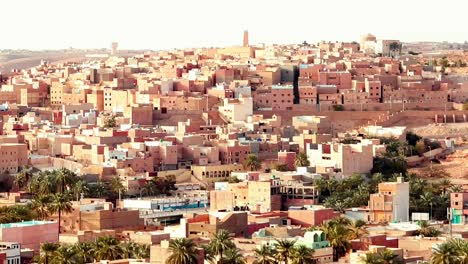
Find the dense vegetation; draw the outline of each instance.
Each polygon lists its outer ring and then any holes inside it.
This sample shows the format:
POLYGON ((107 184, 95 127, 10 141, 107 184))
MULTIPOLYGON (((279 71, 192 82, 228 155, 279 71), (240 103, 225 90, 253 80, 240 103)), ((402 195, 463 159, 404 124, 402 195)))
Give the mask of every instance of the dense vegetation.
POLYGON ((129 258, 136 259, 142 259, 149 258, 150 249, 148 245, 142 245, 132 242, 121 242, 113 237, 108 236, 98 238, 92 243, 79 243, 72 245, 61 245, 53 243, 45 243, 41 244, 40 253, 36 258, 37 263, 42 264, 79 264, 90 263, 94 261, 125 259, 129 258))
MULTIPOLYGON (((256 259, 253 263, 258 264, 269 264, 278 263, 278 260, 286 264, 313 264, 317 262, 313 257, 314 250, 301 245, 296 245, 296 240, 276 240, 271 246, 263 245, 254 251, 256 259)), ((220 230, 214 235, 209 244, 200 246, 203 248, 205 260, 210 263, 233 264, 246 264, 246 259, 234 243, 230 234, 225 230, 220 230)), ((193 264, 197 263, 198 256, 197 245, 190 239, 182 238, 172 239, 169 244, 170 255, 166 261, 167 264, 193 264)))
POLYGON ((434 251, 432 255, 430 263, 435 264, 459 264, 468 263, 468 241, 461 239, 452 239, 437 246, 434 251))
POLYGON ((371 176, 365 177, 357 174, 340 181, 332 178, 328 179, 319 179, 314 182, 320 192, 319 200, 327 206, 339 211, 343 212, 345 208, 364 206, 368 204, 370 194, 377 192, 377 188, 379 183, 387 181, 396 181, 396 178, 402 176, 410 185, 410 213, 415 212, 426 212, 436 219, 444 220, 446 217, 446 209, 449 205, 449 194, 453 191, 459 191, 460 186, 453 186, 448 178, 449 174, 440 168, 434 167, 423 170, 419 175, 408 173, 405 157, 423 152, 440 147, 439 143, 424 139, 413 133, 409 132, 406 136, 406 142, 402 142, 395 139, 386 139, 382 138, 380 141, 386 145, 386 154, 374 158, 374 164, 371 176), (435 182, 430 182, 421 178, 440 178, 440 180, 435 182), (417 150, 422 148, 422 152, 417 150))
MULTIPOLYGON (((119 196, 125 197, 125 188, 120 178, 116 177, 107 182, 99 180, 96 182, 89 183, 82 177, 67 169, 33 172, 31 168, 24 168, 15 177, 13 182, 17 189, 27 191, 32 194, 32 202, 28 204, 0 208, 0 223, 5 223, 25 221, 36 219, 45 219, 52 215, 56 215, 60 218, 63 213, 69 213, 72 209, 71 200, 79 200, 81 196, 92 198, 105 198, 110 201, 116 200, 119 196)), ((165 177, 155 177, 148 181, 142 189, 140 195, 150 195, 169 194, 170 191, 175 189, 175 176, 169 175, 165 177)))

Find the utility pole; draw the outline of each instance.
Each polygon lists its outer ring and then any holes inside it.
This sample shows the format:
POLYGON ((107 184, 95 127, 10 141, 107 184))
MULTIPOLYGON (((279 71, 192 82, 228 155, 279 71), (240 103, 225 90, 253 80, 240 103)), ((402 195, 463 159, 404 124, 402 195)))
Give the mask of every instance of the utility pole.
POLYGON ((449 237, 452 238, 452 208, 448 207, 450 208, 447 208, 447 218, 449 222, 449 237))

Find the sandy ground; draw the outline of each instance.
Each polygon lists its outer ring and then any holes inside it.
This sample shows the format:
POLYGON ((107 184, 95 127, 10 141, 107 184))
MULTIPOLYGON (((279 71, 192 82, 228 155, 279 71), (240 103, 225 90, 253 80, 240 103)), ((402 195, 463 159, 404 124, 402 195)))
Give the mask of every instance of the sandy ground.
POLYGON ((444 138, 448 137, 455 138, 459 138, 459 140, 468 141, 468 123, 458 123, 436 124, 435 123, 424 126, 414 127, 409 129, 419 135, 424 137, 435 138, 444 138))
MULTIPOLYGON (((440 164, 433 164, 433 166, 442 168, 451 175, 450 179, 453 184, 468 185, 468 123, 449 123, 447 124, 432 124, 411 128, 410 130, 423 137, 443 139, 444 138, 451 138, 455 139, 456 147, 456 151, 448 156, 444 160, 440 160, 440 164)), ((416 168, 411 168, 410 172, 418 173, 426 167, 431 165, 428 163, 420 167, 416 168)), ((441 179, 428 179, 436 181, 441 179)))
MULTIPOLYGON (((432 164, 432 166, 443 169, 450 174, 450 179, 453 184, 468 185, 468 145, 457 146, 458 149, 453 153, 447 156, 445 160, 440 160, 440 164, 432 164)), ((430 166, 429 162, 423 165, 424 166, 409 169, 410 172, 418 173, 430 166)), ((440 178, 427 179, 431 181, 436 181, 440 180, 440 178)))

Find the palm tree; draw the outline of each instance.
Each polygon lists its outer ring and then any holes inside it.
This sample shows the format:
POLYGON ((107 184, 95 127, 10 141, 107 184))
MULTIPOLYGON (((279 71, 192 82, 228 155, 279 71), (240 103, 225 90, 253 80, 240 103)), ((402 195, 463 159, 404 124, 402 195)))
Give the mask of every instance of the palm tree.
POLYGON ((251 170, 252 171, 256 171, 261 168, 261 162, 258 157, 257 155, 253 154, 249 154, 246 158, 244 163, 244 167, 251 170))
POLYGON ((88 263, 93 261, 92 252, 92 244, 88 243, 83 243, 79 242, 81 243, 76 243, 74 246, 77 257, 79 259, 79 263, 88 263))
POLYGON ((66 191, 66 187, 67 188, 71 187, 77 180, 77 177, 75 173, 67 169, 63 168, 59 170, 54 172, 54 174, 56 178, 57 187, 57 191, 62 193, 66 191))
POLYGON ((85 195, 84 194, 89 192, 89 188, 87 182, 84 180, 80 179, 73 185, 72 192, 74 196, 75 198, 76 196, 76 201, 79 201, 81 194, 85 195))
POLYGON ((455 249, 458 259, 459 263, 465 264, 468 263, 468 242, 462 239, 452 239, 447 242, 451 247, 455 249))
POLYGON ((74 247, 70 246, 60 246, 54 253, 53 258, 51 263, 58 264, 76 264, 81 263, 76 251, 74 247))
POLYGON ((402 263, 402 261, 399 256, 390 250, 387 249, 379 253, 379 256, 382 260, 383 264, 397 264, 402 263))
POLYGON ((53 257, 54 252, 58 249, 59 245, 55 243, 46 242, 41 244, 40 248, 39 263, 42 264, 50 264, 53 257))
POLYGON ((447 191, 452 185, 451 181, 449 179, 445 178, 443 179, 438 182, 439 188, 442 188, 442 190, 444 194, 448 192, 447 191))
POLYGON ((306 247, 305 245, 300 245, 296 247, 295 246, 291 257, 292 261, 292 264, 314 264, 318 261, 313 257, 314 249, 306 247))
POLYGON ((110 182, 110 189, 112 193, 118 195, 118 196, 120 200, 121 194, 125 192, 125 188, 120 177, 116 176, 117 177, 113 177, 110 182))
POLYGON ((138 245, 138 247, 134 253, 134 255, 133 253, 134 258, 139 259, 146 259, 150 258, 150 246, 147 244, 140 244, 142 245, 138 245))
POLYGON ((20 190, 27 185, 31 178, 33 174, 32 173, 32 168, 26 166, 17 174, 14 180, 14 185, 20 190))
POLYGON ((243 255, 241 254, 239 249, 234 247, 227 250, 226 250, 224 258, 223 263, 228 264, 245 264, 246 262, 246 261, 243 255))
POLYGON ((31 207, 37 214, 37 215, 41 221, 42 220, 49 216, 49 209, 51 202, 51 195, 46 195, 40 194, 35 196, 32 202, 31 207))
POLYGON ((72 203, 70 202, 69 195, 66 193, 57 193, 52 196, 51 201, 49 208, 49 212, 52 214, 58 213, 58 226, 59 232, 60 234, 61 219, 62 213, 68 213, 72 212, 73 208, 72 207, 72 203))
POLYGON ((360 238, 365 235, 369 233, 368 232, 365 228, 365 222, 362 220, 357 220, 355 221, 354 221, 349 225, 350 235, 349 239, 351 240, 360 238))
POLYGON ((431 263, 434 264, 450 264, 457 263, 457 259, 456 252, 455 248, 449 243, 443 243, 434 249, 431 259, 431 263))
POLYGON ((420 200, 422 204, 426 208, 430 209, 430 218, 432 218, 432 207, 434 200, 434 198, 433 193, 429 192, 425 192, 420 196, 420 200))
POLYGON ((95 184, 89 185, 89 192, 92 197, 96 198, 100 198, 104 197, 107 193, 107 191, 106 187, 104 183, 100 178, 95 184))
POLYGON ((295 166, 298 167, 306 167, 310 165, 310 163, 307 157, 306 153, 302 152, 298 154, 295 159, 295 166))
POLYGON ((454 185, 450 188, 450 192, 462 192, 463 190, 462 186, 460 185, 454 185))
POLYGON ((123 243, 122 242, 121 247, 123 252, 121 257, 126 259, 133 258, 135 254, 138 249, 139 245, 136 243, 132 241, 127 242, 123 243))
POLYGON ((183 238, 178 238, 170 240, 169 245, 170 256, 166 260, 166 264, 194 264, 198 263, 198 253, 196 247, 194 243, 191 239, 183 238))
POLYGON ((203 244, 205 245, 201 245, 201 247, 203 250, 204 260, 208 262, 209 263, 215 263, 216 261, 216 257, 212 250, 210 245, 208 244, 203 244))
POLYGON ((254 252, 256 259, 253 263, 254 264, 271 264, 275 263, 274 255, 276 254, 275 250, 271 248, 272 247, 266 245, 262 245, 261 247, 255 249, 254 252))
POLYGON ((383 262, 382 258, 378 255, 374 253, 366 253, 365 255, 361 257, 361 262, 364 264, 383 264, 383 262))
POLYGON ((219 263, 223 263, 223 253, 228 250, 234 248, 235 248, 235 244, 233 243, 231 234, 226 230, 222 229, 221 229, 214 235, 212 240, 210 241, 210 245, 212 252, 216 255, 218 255, 219 263))
POLYGON ((140 259, 144 259, 149 257, 149 249, 148 245, 141 245, 136 243, 132 241, 121 244, 121 245, 123 252, 122 258, 140 259))
POLYGON ((281 240, 276 240, 275 248, 277 253, 277 259, 281 261, 283 261, 284 264, 288 264, 288 260, 289 260, 294 251, 294 247, 296 242, 295 240, 290 240, 285 239, 281 240))
POLYGON ((115 260, 120 258, 123 254, 123 250, 121 246, 119 241, 115 238, 110 236, 103 236, 105 237, 100 237, 95 240, 92 251, 94 253, 94 257, 97 261, 106 260, 115 260))
POLYGON ((333 255, 334 261, 338 261, 340 257, 344 256, 350 247, 351 246, 349 241, 350 233, 351 232, 348 226, 332 220, 328 222, 321 226, 321 227, 330 243, 333 248, 333 255))

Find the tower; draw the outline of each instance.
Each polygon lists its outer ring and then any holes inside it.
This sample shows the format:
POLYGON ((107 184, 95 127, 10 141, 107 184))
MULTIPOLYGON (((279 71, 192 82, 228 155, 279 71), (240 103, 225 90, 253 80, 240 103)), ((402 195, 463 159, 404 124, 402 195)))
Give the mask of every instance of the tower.
POLYGON ((248 47, 249 45, 249 40, 248 31, 246 30, 244 31, 243 40, 243 45, 244 47, 248 47))
POLYGON ((117 42, 112 42, 111 45, 111 55, 115 55, 117 54, 118 44, 117 42))

